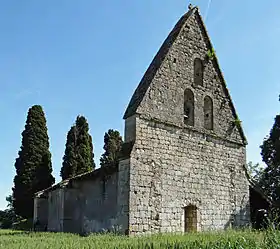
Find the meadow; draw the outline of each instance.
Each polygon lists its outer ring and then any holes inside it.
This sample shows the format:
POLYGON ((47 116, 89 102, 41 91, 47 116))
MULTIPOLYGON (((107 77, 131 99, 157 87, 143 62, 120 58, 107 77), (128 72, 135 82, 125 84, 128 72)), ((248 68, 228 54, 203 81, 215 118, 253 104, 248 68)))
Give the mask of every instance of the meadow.
POLYGON ((114 249, 120 248, 129 249, 174 249, 247 249, 275 249, 280 248, 280 232, 271 229, 262 232, 249 230, 241 231, 235 231, 231 230, 223 232, 195 233, 182 235, 170 234, 134 237, 119 236, 111 234, 95 235, 91 235, 87 237, 82 237, 78 235, 62 233, 45 233, 7 230, 0 230, 0 248, 10 249, 21 248, 23 249, 48 248, 58 249, 67 248, 91 248, 114 249))

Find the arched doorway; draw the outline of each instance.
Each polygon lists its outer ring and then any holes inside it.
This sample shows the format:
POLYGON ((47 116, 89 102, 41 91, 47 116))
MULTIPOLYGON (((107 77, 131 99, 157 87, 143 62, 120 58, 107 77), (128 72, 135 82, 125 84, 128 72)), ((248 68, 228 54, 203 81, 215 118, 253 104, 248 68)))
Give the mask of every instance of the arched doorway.
POLYGON ((184 231, 187 232, 196 232, 197 230, 198 219, 197 218, 197 207, 193 205, 189 205, 184 208, 184 231))

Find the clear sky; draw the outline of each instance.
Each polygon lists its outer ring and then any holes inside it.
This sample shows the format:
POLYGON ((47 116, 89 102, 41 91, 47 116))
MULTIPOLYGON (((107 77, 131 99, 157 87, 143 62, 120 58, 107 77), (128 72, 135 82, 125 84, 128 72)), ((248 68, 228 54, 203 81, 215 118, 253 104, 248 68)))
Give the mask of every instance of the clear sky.
MULTIPOLYGON (((28 108, 35 104, 42 105, 46 115, 51 147, 53 167, 56 181, 60 180, 59 173, 65 146, 67 132, 78 114, 85 115, 88 120, 95 147, 95 161, 98 165, 102 150, 104 132, 110 128, 117 129, 123 134, 124 123, 122 116, 133 92, 160 46, 179 18, 187 11, 189 2, 184 0, 143 0, 139 1, 123 0, 98 1, 94 0, 51 0, 45 1, 29 0, 21 1, 0 1, 0 111, 1 115, 0 130, 0 210, 6 207, 5 196, 11 193, 15 171, 14 162, 21 144, 21 133, 24 127, 28 108)), ((279 109, 278 95, 280 91, 279 69, 280 65, 280 0, 265 1, 245 0, 198 0, 191 3, 199 6, 215 49, 229 89, 246 134, 248 140, 247 161, 261 162, 259 146, 273 124, 273 120, 279 109)))

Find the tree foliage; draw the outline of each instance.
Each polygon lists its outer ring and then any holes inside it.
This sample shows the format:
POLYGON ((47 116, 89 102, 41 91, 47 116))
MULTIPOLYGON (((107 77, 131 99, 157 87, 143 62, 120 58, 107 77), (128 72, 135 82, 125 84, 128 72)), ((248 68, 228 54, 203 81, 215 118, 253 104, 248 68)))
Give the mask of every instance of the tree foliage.
POLYGON ((264 168, 260 166, 260 164, 259 163, 253 164, 251 160, 247 165, 248 172, 251 178, 252 179, 256 182, 258 183, 260 180, 262 176, 262 174, 264 170, 264 168))
POLYGON ((105 150, 100 159, 100 165, 101 167, 115 165, 119 162, 118 161, 120 154, 121 147, 123 142, 119 132, 117 130, 109 129, 108 132, 105 133, 104 138, 104 145, 103 149, 105 150))
POLYGON ((260 182, 266 192, 272 199, 276 201, 280 200, 280 115, 277 115, 275 118, 274 124, 270 132, 269 136, 264 139, 263 144, 259 147, 261 147, 261 153, 263 161, 265 162, 267 166, 264 170, 260 182))
POLYGON ((13 209, 7 209, 3 211, 1 209, 0 212, 0 228, 3 229, 8 229, 12 228, 12 224, 15 222, 17 222, 20 218, 15 214, 13 209))
POLYGON ((45 116, 42 107, 38 105, 34 105, 29 109, 26 122, 25 128, 22 134, 22 144, 18 153, 18 157, 15 162, 16 174, 14 178, 13 197, 12 195, 13 203, 13 207, 16 214, 25 218, 31 218, 33 215, 33 201, 34 193, 49 187, 53 184, 55 180, 52 174, 51 154, 49 150, 49 140, 48 136, 45 116))
POLYGON ((88 172, 95 169, 94 157, 92 139, 91 135, 89 133, 89 126, 85 117, 83 116, 78 116, 75 123, 68 132, 64 157, 63 158, 63 164, 61 170, 61 176, 63 180, 67 179, 76 175, 88 172))
POLYGON ((14 196, 10 195, 6 197, 7 205, 7 209, 5 210, 0 210, 0 229, 8 229, 12 228, 12 224, 20 219, 20 217, 15 214, 13 206, 13 197, 14 196))
POLYGON ((62 180, 75 176, 77 168, 76 151, 76 137, 77 135, 76 126, 72 126, 67 135, 67 138, 65 152, 63 159, 63 161, 60 176, 61 174, 62 180))
POLYGON ((85 117, 81 116, 78 116, 76 120, 76 127, 78 132, 76 144, 77 165, 77 169, 76 174, 81 174, 92 170, 96 167, 95 166, 93 159, 94 156, 93 151, 92 139, 89 133, 89 126, 85 117))

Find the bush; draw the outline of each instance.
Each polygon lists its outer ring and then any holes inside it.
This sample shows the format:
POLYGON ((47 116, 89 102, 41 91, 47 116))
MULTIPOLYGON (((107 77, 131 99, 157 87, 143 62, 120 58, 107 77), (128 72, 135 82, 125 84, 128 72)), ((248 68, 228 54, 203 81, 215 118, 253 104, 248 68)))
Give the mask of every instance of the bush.
POLYGON ((31 219, 23 219, 19 221, 12 224, 12 228, 15 230, 31 231, 33 228, 33 220, 31 219))
POLYGON ((4 229, 8 229, 12 228, 12 224, 17 221, 19 217, 15 214, 13 210, 9 209, 2 211, 0 211, 0 228, 4 229))

